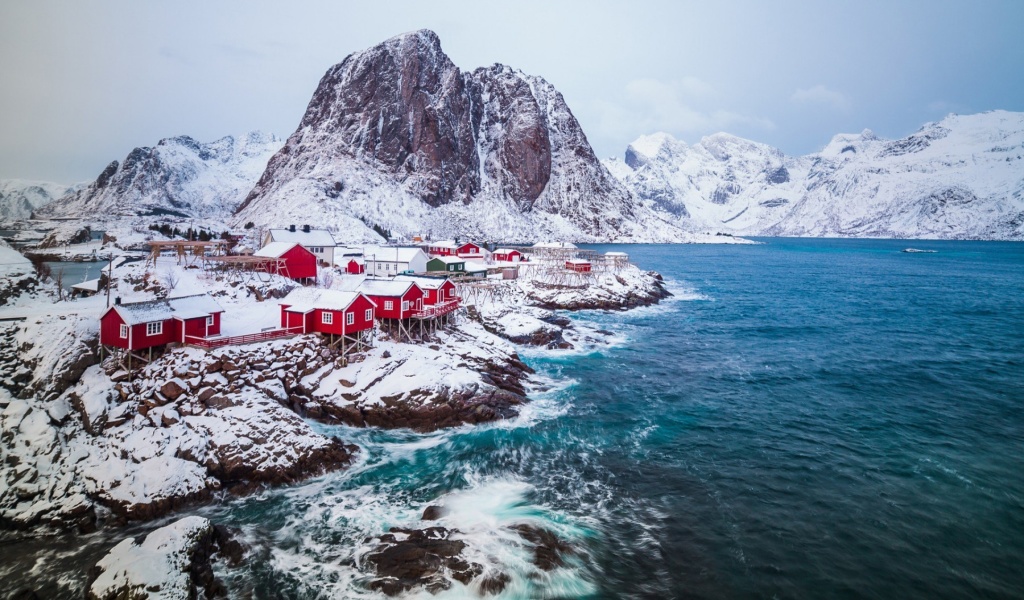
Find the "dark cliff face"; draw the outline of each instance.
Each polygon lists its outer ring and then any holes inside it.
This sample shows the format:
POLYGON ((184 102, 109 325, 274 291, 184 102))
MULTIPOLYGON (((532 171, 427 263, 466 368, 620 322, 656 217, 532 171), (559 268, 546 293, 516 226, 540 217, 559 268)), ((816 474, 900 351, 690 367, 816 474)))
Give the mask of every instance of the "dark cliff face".
POLYGON ((280 154, 274 157, 265 173, 240 210, 269 187, 279 170, 290 162, 303 161, 305 153, 333 153, 371 161, 380 169, 401 179, 409 190, 434 207, 453 202, 468 202, 479 189, 480 183, 472 114, 473 104, 462 73, 441 50, 439 38, 432 31, 422 31, 392 39, 366 51, 351 55, 324 75, 311 100, 297 132, 293 134, 280 154))
MULTIPOLYGON (((282 177, 301 175, 324 161, 324 154, 364 161, 401 181, 404 188, 434 208, 452 203, 470 203, 481 190, 484 178, 495 183, 499 192, 522 212, 530 212, 552 177, 553 146, 550 129, 555 126, 524 75, 500 64, 463 74, 441 50, 439 38, 431 31, 419 31, 390 39, 371 49, 353 54, 327 71, 314 94, 299 127, 267 169, 238 212, 269 193, 282 177)), ((576 151, 585 159, 598 163, 580 131, 585 150, 576 151)), ((335 182, 324 181, 324 190, 329 192, 335 182)), ((580 128, 565 107, 575 129, 580 128)))

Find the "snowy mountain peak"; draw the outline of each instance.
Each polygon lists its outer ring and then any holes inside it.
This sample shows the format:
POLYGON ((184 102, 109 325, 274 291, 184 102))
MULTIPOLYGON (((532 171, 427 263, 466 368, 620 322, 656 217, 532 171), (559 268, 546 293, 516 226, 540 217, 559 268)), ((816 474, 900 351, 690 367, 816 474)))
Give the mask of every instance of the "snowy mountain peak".
POLYGON ((633 198, 598 160, 561 94, 543 79, 500 64, 464 73, 442 52, 436 33, 425 30, 399 35, 366 50, 352 54, 326 72, 312 98, 298 128, 270 163, 235 215, 234 222, 275 226, 316 214, 343 237, 356 241, 378 239, 371 226, 402 234, 426 232, 437 238, 458 236, 513 241, 547 237, 580 241, 621 239, 642 240, 678 240, 680 232, 633 198))

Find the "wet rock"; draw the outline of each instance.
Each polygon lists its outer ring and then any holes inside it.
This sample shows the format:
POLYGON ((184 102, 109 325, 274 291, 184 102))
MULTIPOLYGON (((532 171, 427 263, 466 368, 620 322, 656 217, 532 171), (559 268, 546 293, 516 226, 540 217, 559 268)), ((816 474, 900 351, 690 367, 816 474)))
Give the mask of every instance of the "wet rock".
POLYGON ((436 520, 441 518, 447 513, 443 507, 432 505, 426 508, 423 513, 421 520, 436 520))
POLYGON ((550 571, 565 564, 564 556, 577 554, 573 548, 549 530, 527 524, 517 524, 509 528, 515 531, 525 540, 533 545, 534 556, 532 562, 543 571, 550 571))
POLYGON ((441 527, 430 527, 423 529, 411 529, 393 528, 378 538, 379 544, 365 556, 364 563, 374 570, 377 577, 369 583, 368 588, 393 596, 417 588, 423 588, 432 593, 442 591, 452 586, 445 574, 462 583, 468 583, 483 572, 483 566, 465 560, 461 555, 466 546, 465 542, 450 537, 457 532, 441 527))

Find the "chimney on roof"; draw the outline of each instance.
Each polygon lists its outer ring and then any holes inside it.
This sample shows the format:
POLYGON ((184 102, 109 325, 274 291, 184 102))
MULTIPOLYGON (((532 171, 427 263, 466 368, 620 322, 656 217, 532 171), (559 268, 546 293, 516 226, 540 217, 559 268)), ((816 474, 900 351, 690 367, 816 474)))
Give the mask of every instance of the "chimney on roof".
POLYGON ((289 231, 291 232, 295 232, 296 230, 296 226, 293 224, 289 226, 289 231))
POLYGON ((310 225, 306 224, 303 227, 303 232, 308 233, 310 233, 311 229, 310 225))
POLYGON ((115 305, 121 305, 121 297, 115 297, 114 302, 115 300, 115 305))

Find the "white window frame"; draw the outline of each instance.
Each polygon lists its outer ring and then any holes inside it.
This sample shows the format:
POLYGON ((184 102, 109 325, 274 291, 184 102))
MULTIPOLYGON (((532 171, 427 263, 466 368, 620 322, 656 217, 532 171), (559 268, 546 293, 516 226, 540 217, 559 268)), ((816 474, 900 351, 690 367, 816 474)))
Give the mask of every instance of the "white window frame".
POLYGON ((147 337, 149 337, 163 334, 163 321, 147 322, 146 325, 146 333, 147 337))
POLYGON ((365 311, 365 315, 364 320, 369 321, 373 320, 373 314, 372 309, 366 309, 365 311))
POLYGON ((333 324, 333 314, 329 311, 324 311, 321 313, 322 317, 322 324, 329 325, 333 324))
POLYGON ((126 324, 121 324, 119 330, 120 338, 124 339, 128 339, 129 335, 129 326, 126 324))
POLYGON ((209 326, 213 326, 214 324, 214 316, 209 314, 206 318, 206 325, 209 326))
POLYGON ((389 300, 385 300, 387 301, 384 301, 384 309, 385 311, 389 311, 393 310, 394 306, 394 305, 393 301, 389 300))
POLYGON ((409 303, 410 302, 402 300, 402 311, 404 312, 409 310, 409 303))
POLYGON ((355 316, 354 312, 347 312, 346 315, 346 325, 354 325, 355 320, 355 316))

